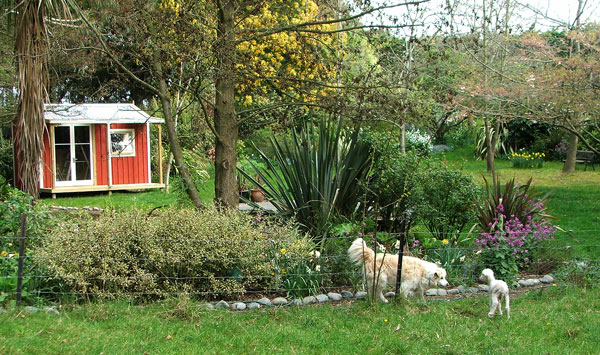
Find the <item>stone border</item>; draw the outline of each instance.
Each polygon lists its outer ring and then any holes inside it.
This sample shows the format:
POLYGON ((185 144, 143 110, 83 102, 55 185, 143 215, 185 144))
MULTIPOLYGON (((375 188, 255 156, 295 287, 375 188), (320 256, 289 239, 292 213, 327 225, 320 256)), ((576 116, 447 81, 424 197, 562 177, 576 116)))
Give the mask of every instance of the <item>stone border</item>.
MULTIPOLYGON (((227 310, 238 311, 274 307, 297 306, 315 304, 319 304, 337 302, 344 300, 359 300, 367 298, 367 292, 361 291, 354 294, 352 292, 344 290, 339 293, 331 292, 314 296, 307 296, 301 299, 293 299, 289 300, 283 297, 278 297, 271 299, 265 297, 258 300, 248 301, 237 301, 229 302, 222 300, 218 302, 202 304, 202 308, 208 310, 223 309, 227 310)), ((462 285, 448 290, 437 288, 426 290, 425 296, 432 297, 459 296, 469 294, 480 294, 488 292, 488 285, 480 284, 475 287, 466 287, 462 285)), ((545 275, 540 278, 519 279, 518 282, 520 288, 534 287, 543 284, 552 284, 555 278, 551 275, 545 275)), ((395 292, 387 292, 384 297, 391 298, 395 297, 395 292)))
MULTIPOLYGON (((283 297, 278 297, 271 299, 266 297, 253 301, 240 301, 228 302, 223 300, 213 303, 203 303, 201 307, 207 310, 224 309, 228 310, 239 311, 273 307, 297 306, 338 302, 345 300, 361 300, 367 298, 367 292, 361 291, 354 294, 349 291, 344 290, 339 293, 333 292, 311 296, 304 297, 303 299, 295 299, 289 300, 283 297)), ((427 289, 424 296, 433 297, 458 296, 470 294, 480 294, 488 292, 488 285, 480 284, 475 287, 466 287, 462 285, 448 290, 442 289, 427 289)), ((552 275, 545 275, 540 278, 519 279, 518 282, 520 288, 532 288, 543 284, 547 285, 552 284, 555 280, 552 275)), ((42 310, 49 314, 58 315, 61 313, 54 307, 46 307, 42 310)), ((36 313, 41 310, 37 307, 27 306, 22 309, 27 313, 36 313)), ((391 298, 395 297, 395 292, 387 292, 384 297, 391 298)), ((0 313, 7 312, 2 308, 0 308, 0 313)))

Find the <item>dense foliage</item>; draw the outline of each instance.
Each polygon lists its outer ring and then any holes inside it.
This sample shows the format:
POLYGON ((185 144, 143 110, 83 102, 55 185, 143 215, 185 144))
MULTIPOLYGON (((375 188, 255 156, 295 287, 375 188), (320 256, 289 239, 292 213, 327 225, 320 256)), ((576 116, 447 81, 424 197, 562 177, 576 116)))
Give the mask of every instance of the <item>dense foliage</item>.
POLYGON ((122 296, 147 299, 187 293, 195 296, 214 297, 229 297, 257 290, 280 289, 281 278, 274 275, 287 273, 274 260, 273 255, 285 249, 287 254, 298 260, 312 251, 311 244, 290 225, 283 225, 231 211, 220 212, 210 207, 202 211, 174 208, 158 209, 151 215, 136 210, 104 215, 97 219, 69 220, 59 224, 33 251, 36 264, 46 266, 50 276, 63 282, 70 293, 90 298, 116 298, 122 296))

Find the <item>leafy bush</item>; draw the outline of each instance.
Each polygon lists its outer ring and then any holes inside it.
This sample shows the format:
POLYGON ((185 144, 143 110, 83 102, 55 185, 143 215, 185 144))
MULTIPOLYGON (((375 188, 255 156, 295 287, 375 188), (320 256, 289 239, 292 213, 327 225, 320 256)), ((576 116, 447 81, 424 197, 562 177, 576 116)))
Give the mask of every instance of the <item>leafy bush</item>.
MULTIPOLYGON (((22 214, 27 215, 26 226, 26 248, 32 248, 39 244, 40 239, 46 234, 53 224, 54 220, 45 206, 39 205, 32 205, 33 198, 29 195, 0 181, 0 304, 13 300, 16 294, 17 278, 17 268, 21 219, 22 214)), ((35 294, 46 287, 46 280, 42 275, 44 274, 43 267, 38 267, 32 263, 32 259, 28 256, 32 253, 28 251, 27 255, 24 259, 22 300, 26 302, 34 302, 38 300, 39 293, 35 294)))
POLYGON ((476 212, 473 198, 479 194, 479 190, 471 175, 465 175, 460 170, 456 170, 441 162, 432 162, 424 170, 422 180, 427 182, 422 187, 424 201, 421 214, 422 221, 434 237, 440 240, 448 240, 452 245, 457 241, 460 234, 468 223, 476 219, 476 212))
POLYGON ((401 154, 390 150, 386 150, 378 156, 376 155, 371 177, 368 188, 367 200, 370 206, 376 206, 373 210, 381 222, 380 229, 392 232, 402 232, 402 227, 406 233, 418 219, 420 215, 424 201, 422 181, 423 181, 423 170, 420 165, 424 158, 411 151, 401 154))
POLYGON ((277 268, 270 256, 274 250, 286 248, 292 252, 297 249, 288 247, 299 241, 304 251, 307 247, 305 240, 298 234, 293 226, 279 224, 229 210, 220 212, 213 208, 202 210, 168 208, 159 210, 149 217, 137 210, 110 215, 104 215, 99 218, 64 222, 52 231, 35 252, 35 260, 38 265, 46 265, 54 277, 67 283, 72 291, 88 297, 110 298, 121 297, 144 298, 164 297, 171 294, 189 293, 210 297, 227 297, 253 290, 266 290, 279 287, 276 276, 277 268))
POLYGON ((267 157, 261 150, 257 151, 266 168, 251 164, 253 172, 240 170, 246 178, 260 188, 281 214, 293 214, 300 223, 315 236, 320 236, 322 229, 333 216, 338 215, 348 216, 354 213, 360 200, 360 182, 367 174, 371 159, 370 147, 357 139, 358 131, 349 136, 345 135, 342 121, 329 122, 322 118, 317 128, 306 124, 298 135, 293 131, 291 142, 280 142, 273 138, 271 142, 275 153, 273 158, 267 157))
POLYGON ((474 144, 475 140, 476 131, 472 125, 467 122, 464 123, 449 131, 444 137, 444 143, 452 147, 472 146, 474 144))

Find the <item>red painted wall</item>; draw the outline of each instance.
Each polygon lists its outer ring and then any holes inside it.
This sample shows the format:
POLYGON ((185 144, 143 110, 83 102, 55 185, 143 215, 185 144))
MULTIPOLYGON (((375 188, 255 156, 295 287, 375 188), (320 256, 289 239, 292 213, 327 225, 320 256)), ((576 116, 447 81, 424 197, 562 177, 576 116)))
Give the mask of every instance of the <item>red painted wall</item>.
POLYGON ((112 185, 144 183, 148 183, 148 145, 146 129, 146 125, 142 124, 112 124, 111 129, 135 129, 135 157, 112 157, 112 185))
POLYGON ((51 161, 50 138, 49 133, 50 127, 46 126, 43 136, 44 147, 42 159, 43 163, 43 185, 41 185, 45 188, 52 188, 52 176, 51 172, 52 166, 51 161))
POLYGON ((108 151, 106 139, 107 135, 107 129, 106 125, 94 125, 93 133, 94 137, 94 143, 96 162, 95 170, 96 180, 96 185, 108 185, 108 151))

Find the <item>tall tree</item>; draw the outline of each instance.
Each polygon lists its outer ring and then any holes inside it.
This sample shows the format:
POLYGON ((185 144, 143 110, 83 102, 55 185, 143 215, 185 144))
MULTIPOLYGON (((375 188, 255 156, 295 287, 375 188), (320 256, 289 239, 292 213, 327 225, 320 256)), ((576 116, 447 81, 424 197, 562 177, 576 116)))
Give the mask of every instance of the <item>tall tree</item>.
POLYGON ((46 0, 25 0, 18 3, 16 7, 16 32, 15 55, 17 71, 19 99, 17 109, 17 115, 14 122, 15 159, 19 177, 19 181, 14 181, 24 190, 37 199, 39 195, 40 164, 43 148, 44 114, 44 104, 47 100, 47 82, 48 78, 47 59, 47 35, 46 18, 48 10, 67 9, 66 3, 62 2, 46 0))

